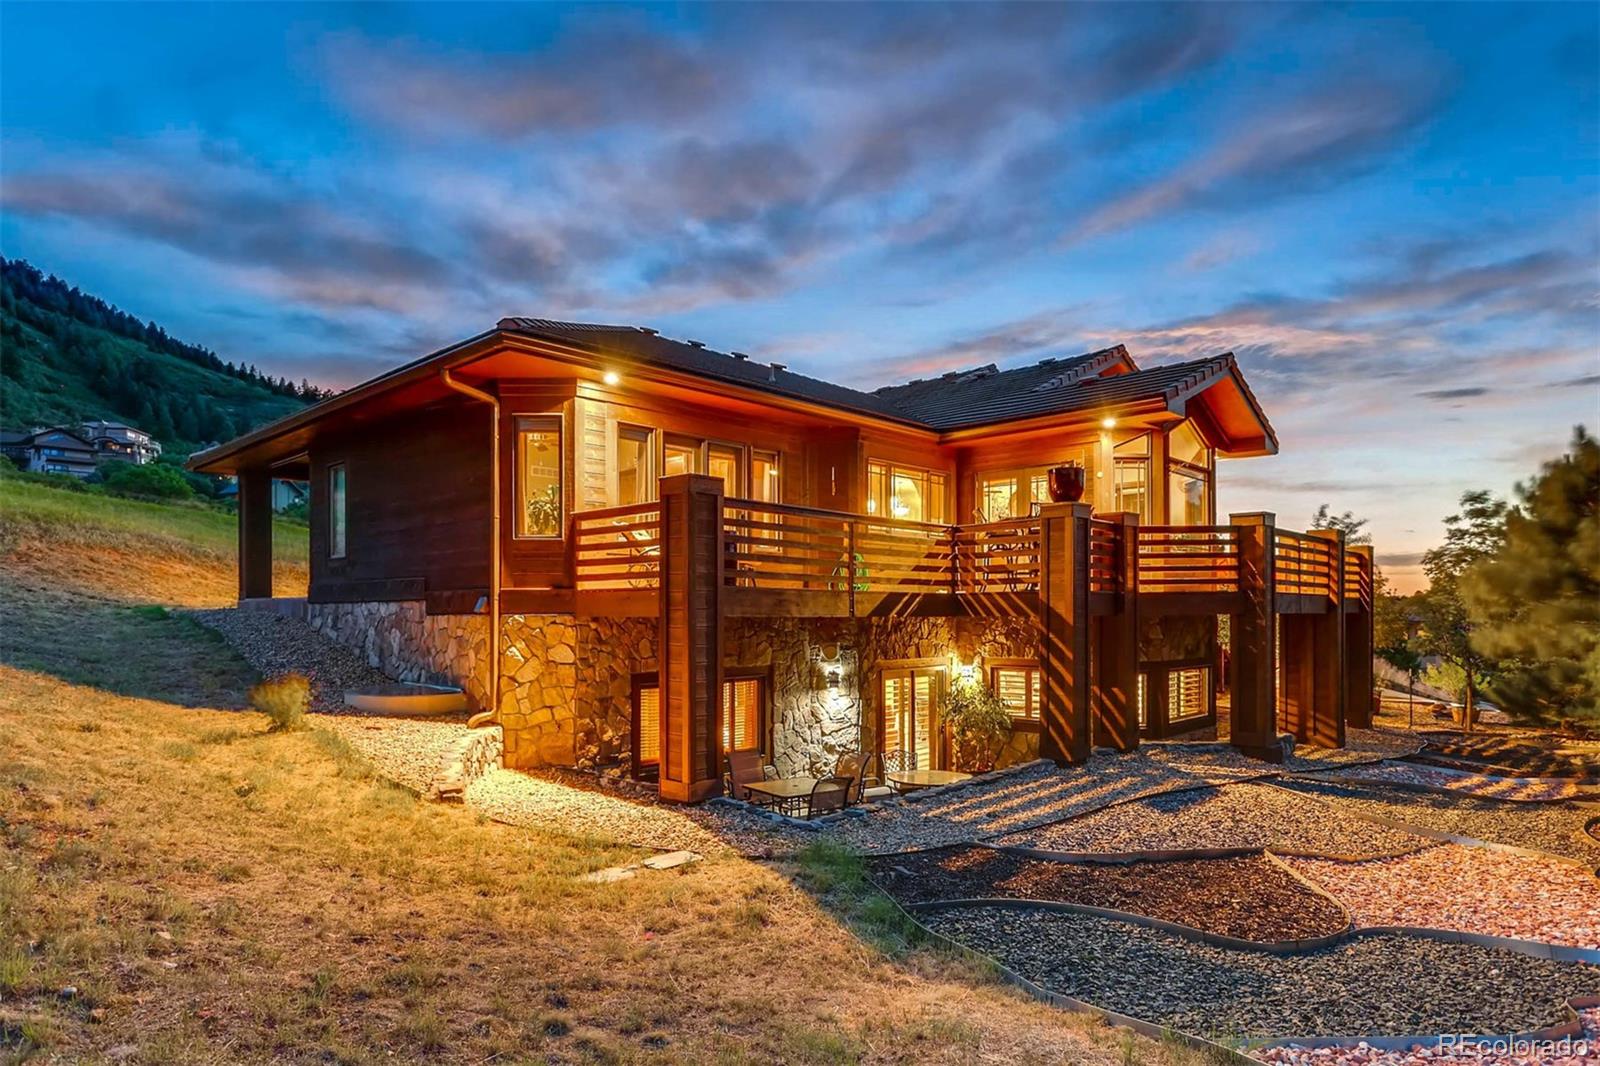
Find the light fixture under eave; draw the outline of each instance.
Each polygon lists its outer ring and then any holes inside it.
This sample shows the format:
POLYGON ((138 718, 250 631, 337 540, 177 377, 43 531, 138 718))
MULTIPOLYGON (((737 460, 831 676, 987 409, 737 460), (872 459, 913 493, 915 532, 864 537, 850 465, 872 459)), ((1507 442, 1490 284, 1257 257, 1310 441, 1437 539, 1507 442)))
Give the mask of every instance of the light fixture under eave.
POLYGON ((1113 416, 1106 416, 1101 421, 1101 427, 1108 430, 1115 428, 1117 424, 1117 419, 1113 416))
POLYGON ((602 379, 605 385, 614 387, 620 383, 620 376, 616 371, 608 370, 603 375, 602 379))

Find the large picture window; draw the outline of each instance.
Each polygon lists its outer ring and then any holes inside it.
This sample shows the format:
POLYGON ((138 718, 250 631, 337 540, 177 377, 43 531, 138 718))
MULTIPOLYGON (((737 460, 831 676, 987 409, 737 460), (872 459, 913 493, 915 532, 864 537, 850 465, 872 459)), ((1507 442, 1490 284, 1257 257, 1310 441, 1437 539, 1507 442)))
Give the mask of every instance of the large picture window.
POLYGON ((940 472, 870 460, 867 467, 867 511, 871 515, 912 522, 942 523, 948 521, 947 502, 947 476, 940 472))
POLYGON ((562 444, 560 419, 556 417, 517 418, 515 458, 516 463, 515 494, 516 504, 515 535, 520 538, 560 538, 563 530, 562 444))
POLYGON ((329 507, 328 550, 330 558, 341 559, 346 556, 347 542, 347 500, 346 467, 344 463, 336 463, 328 468, 329 507))
POLYGON ((1212 521, 1211 483, 1212 479, 1212 452, 1189 422, 1175 426, 1168 436, 1167 490, 1168 494, 1168 523, 1174 525, 1206 525, 1212 521))

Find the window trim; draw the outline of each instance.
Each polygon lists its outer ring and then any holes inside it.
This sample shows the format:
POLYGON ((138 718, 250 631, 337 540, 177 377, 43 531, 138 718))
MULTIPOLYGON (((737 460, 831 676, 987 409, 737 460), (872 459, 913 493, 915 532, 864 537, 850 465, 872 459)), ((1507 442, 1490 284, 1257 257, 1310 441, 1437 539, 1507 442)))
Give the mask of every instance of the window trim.
POLYGON ((1014 730, 1033 731, 1042 729, 1043 680, 1041 667, 1037 659, 996 657, 986 659, 984 663, 990 689, 998 696, 1000 692, 998 672, 1005 670, 1020 670, 1029 675, 1027 683, 1028 700, 1032 703, 1031 715, 1025 712, 1021 716, 1007 708, 1014 730))
POLYGON ((626 438, 642 444, 641 452, 646 468, 640 476, 645 484, 641 502, 653 502, 659 500, 659 477, 656 472, 659 466, 661 449, 658 431, 651 427, 618 421, 615 427, 610 475, 612 496, 617 505, 621 505, 621 489, 620 444, 626 438))
POLYGON ((330 560, 348 558, 349 527, 348 520, 348 464, 342 460, 328 464, 326 473, 328 493, 327 555, 330 560), (340 483, 337 493, 335 487, 336 478, 340 483))
POLYGON ((530 542, 548 542, 564 540, 568 515, 566 499, 567 482, 566 467, 566 428, 561 413, 515 415, 513 421, 513 463, 512 492, 514 511, 511 531, 513 541, 530 542), (526 502, 524 494, 525 465, 524 460, 524 432, 553 429, 557 439, 556 486, 558 510, 555 533, 549 534, 533 534, 521 532, 525 515, 526 502))

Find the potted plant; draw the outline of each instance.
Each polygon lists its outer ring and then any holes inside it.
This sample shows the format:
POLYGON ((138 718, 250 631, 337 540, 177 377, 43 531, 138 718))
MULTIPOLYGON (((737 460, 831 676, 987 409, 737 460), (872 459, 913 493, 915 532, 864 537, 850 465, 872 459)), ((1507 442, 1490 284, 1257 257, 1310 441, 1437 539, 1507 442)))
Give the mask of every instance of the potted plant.
POLYGON ((961 676, 954 681, 944 703, 943 716, 951 741, 951 761, 954 768, 963 772, 982 773, 992 769, 1011 732, 1011 716, 1002 700, 990 689, 973 676, 961 676))
POLYGON ((1076 502, 1082 499, 1086 485, 1086 474, 1083 466, 1075 461, 1069 461, 1049 469, 1047 477, 1048 490, 1053 502, 1076 502))

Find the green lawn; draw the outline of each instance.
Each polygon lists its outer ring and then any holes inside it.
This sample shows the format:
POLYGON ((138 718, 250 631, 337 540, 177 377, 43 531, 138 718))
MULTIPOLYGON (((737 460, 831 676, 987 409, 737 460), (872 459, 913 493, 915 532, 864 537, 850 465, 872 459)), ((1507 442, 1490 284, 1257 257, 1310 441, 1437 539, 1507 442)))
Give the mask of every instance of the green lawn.
MULTIPOLYGON (((43 538, 82 542, 104 542, 107 538, 144 541, 157 540, 175 541, 210 554, 232 558, 237 548, 237 521, 235 515, 205 506, 145 502, 84 492, 76 492, 9 479, 0 480, 0 532, 9 537, 17 535, 18 527, 30 527, 43 538)), ((274 560, 305 565, 308 561, 308 532, 305 526, 275 519, 274 524, 274 560)))

